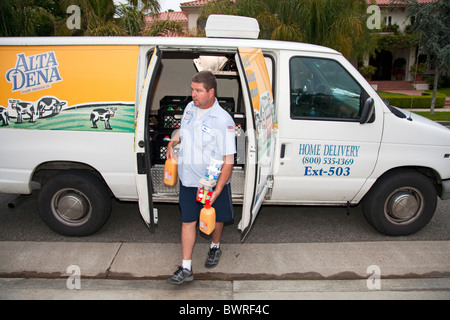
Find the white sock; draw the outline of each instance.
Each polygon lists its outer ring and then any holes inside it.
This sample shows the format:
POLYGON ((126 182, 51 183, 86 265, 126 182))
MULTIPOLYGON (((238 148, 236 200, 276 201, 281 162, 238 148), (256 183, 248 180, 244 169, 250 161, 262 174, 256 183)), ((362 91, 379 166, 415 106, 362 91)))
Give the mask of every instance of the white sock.
POLYGON ((185 269, 191 270, 192 260, 182 260, 182 267, 185 269))
POLYGON ((210 249, 213 249, 215 247, 220 248, 220 242, 216 244, 217 243, 211 242, 210 247, 210 249))

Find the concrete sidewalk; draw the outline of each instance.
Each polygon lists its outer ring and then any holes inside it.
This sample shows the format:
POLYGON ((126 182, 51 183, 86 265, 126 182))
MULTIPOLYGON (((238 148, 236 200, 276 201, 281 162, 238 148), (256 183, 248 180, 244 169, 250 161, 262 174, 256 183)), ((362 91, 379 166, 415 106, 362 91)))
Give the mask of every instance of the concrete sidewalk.
POLYGON ((215 281, 200 280, 178 286, 167 284, 165 280, 127 280, 81 279, 80 289, 68 289, 66 279, 46 279, 0 278, 0 300, 154 300, 202 300, 204 305, 208 305, 208 301, 212 300, 227 301, 246 301, 249 305, 251 301, 292 300, 450 300, 450 278, 428 279, 390 279, 382 280, 380 289, 372 290, 368 288, 366 280, 265 280, 255 281, 249 280, 215 281))
POLYGON ((387 242, 268 244, 222 244, 223 253, 220 265, 211 271, 203 266, 208 248, 208 244, 197 244, 194 251, 193 268, 196 281, 177 287, 166 284, 165 280, 176 270, 176 265, 180 264, 181 244, 130 243, 28 242, 0 242, 0 299, 206 299, 390 299, 450 299, 450 241, 395 241, 387 242), (77 274, 71 270, 79 270, 81 290, 68 290, 67 281, 72 281, 77 274))
MULTIPOLYGON (((193 268, 196 280, 279 280, 366 279, 368 275, 367 268, 373 265, 380 267, 382 277, 388 278, 411 277, 441 277, 450 276, 450 241, 394 241, 390 242, 307 243, 285 244, 222 244, 223 255, 219 266, 214 269, 207 269, 203 266, 208 250, 208 243, 198 243, 194 249, 193 268)), ((162 280, 172 275, 181 261, 181 245, 166 243, 110 243, 68 242, 0 242, 0 277, 68 277, 67 268, 72 265, 79 266, 83 278, 118 279, 141 279, 162 280)))

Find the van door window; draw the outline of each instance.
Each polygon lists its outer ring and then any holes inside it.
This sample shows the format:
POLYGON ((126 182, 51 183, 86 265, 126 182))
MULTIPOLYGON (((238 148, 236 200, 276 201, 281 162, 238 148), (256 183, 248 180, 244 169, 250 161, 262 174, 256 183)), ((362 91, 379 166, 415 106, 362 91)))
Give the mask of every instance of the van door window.
POLYGON ((361 115, 364 98, 366 95, 361 87, 339 63, 333 60, 321 58, 297 57, 293 57, 290 61, 290 82, 291 104, 290 114, 292 119, 330 120, 339 121, 358 121, 361 115))

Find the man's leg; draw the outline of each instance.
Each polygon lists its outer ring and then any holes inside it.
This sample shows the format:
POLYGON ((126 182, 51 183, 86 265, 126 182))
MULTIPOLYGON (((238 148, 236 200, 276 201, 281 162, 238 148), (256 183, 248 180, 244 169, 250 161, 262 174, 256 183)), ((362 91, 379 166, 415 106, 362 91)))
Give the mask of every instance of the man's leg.
POLYGON ((224 188, 219 196, 214 203, 216 210, 216 226, 214 231, 212 234, 212 241, 205 264, 205 268, 213 268, 217 266, 219 262, 222 252, 220 248, 220 242, 221 238, 224 228, 224 223, 231 221, 234 219, 233 209, 231 193, 231 187, 228 183, 224 188))
POLYGON ((220 241, 224 226, 224 223, 222 222, 216 222, 215 227, 215 229, 212 234, 212 242, 217 244, 217 243, 221 242, 220 241))
POLYGON ((207 268, 213 268, 217 266, 222 253, 220 247, 220 241, 224 226, 224 222, 216 222, 216 226, 215 229, 212 234, 212 241, 205 264, 206 269, 207 268))
POLYGON ((182 244, 182 254, 183 260, 182 264, 174 274, 174 275, 167 280, 169 283, 178 285, 184 282, 194 280, 191 263, 192 259, 193 249, 195 244, 196 238, 196 226, 197 222, 184 223, 183 221, 182 226, 181 238, 182 244))
POLYGON ((182 252, 183 260, 192 260, 193 249, 195 244, 196 238, 196 230, 197 222, 191 222, 189 223, 182 223, 182 233, 181 237, 182 245, 182 252))
POLYGON ((182 264, 170 279, 168 279, 168 282, 174 284, 180 284, 187 281, 193 281, 194 279, 192 268, 192 261, 193 249, 195 244, 197 231, 196 229, 198 217, 201 208, 195 200, 196 188, 187 188, 180 184, 180 207, 182 215, 181 241, 182 243, 182 264))

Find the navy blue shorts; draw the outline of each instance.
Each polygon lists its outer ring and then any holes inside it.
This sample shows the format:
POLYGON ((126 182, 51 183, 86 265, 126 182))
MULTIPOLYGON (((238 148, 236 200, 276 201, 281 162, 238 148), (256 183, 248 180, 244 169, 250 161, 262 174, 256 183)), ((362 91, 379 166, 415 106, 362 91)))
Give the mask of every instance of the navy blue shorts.
MULTIPOLYGON (((180 180, 180 187, 179 202, 181 210, 182 218, 182 222, 188 223, 198 221, 200 214, 200 212, 204 205, 197 201, 196 200, 197 192, 198 188, 194 187, 186 187, 182 185, 180 180)), ((223 189, 219 196, 215 201, 212 206, 216 212, 216 222, 228 222, 233 221, 234 217, 231 193, 231 187, 229 182, 223 189)))

